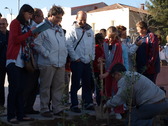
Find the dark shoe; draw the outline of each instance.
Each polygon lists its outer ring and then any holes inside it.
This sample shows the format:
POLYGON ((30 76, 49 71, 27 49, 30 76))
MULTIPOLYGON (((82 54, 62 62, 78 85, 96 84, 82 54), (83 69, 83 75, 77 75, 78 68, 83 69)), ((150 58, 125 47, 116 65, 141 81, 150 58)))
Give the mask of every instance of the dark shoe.
POLYGON ((49 118, 54 116, 48 111, 46 112, 44 112, 40 114, 44 117, 48 117, 49 118))
POLYGON ((20 121, 34 121, 34 118, 28 117, 26 116, 21 119, 18 120, 20 121))
POLYGON ((85 108, 83 109, 88 110, 95 110, 95 109, 93 104, 89 104, 83 107, 85 108))
POLYGON ((54 113, 55 116, 67 116, 67 113, 63 112, 65 111, 61 111, 57 113, 54 113))
POLYGON ((11 119, 7 122, 14 124, 19 124, 19 121, 15 118, 11 119))
POLYGON ((5 110, 5 107, 2 105, 0 105, 0 111, 3 110, 5 110))
POLYGON ((71 111, 77 113, 81 113, 81 110, 77 107, 71 107, 71 111))
POLYGON ((33 110, 29 111, 26 111, 25 114, 39 114, 41 112, 38 111, 33 110))

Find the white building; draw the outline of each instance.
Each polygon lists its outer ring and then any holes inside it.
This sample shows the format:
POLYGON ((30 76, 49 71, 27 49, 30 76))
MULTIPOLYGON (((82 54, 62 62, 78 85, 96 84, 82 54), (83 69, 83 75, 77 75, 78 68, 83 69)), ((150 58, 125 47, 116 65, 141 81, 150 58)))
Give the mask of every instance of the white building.
MULTIPOLYGON (((87 11, 87 23, 91 25, 93 30, 95 33, 99 32, 99 30, 103 28, 107 29, 110 26, 115 26, 122 25, 126 27, 127 29, 127 33, 128 35, 132 35, 133 31, 134 33, 136 32, 135 28, 136 30, 135 24, 140 20, 144 20, 145 16, 149 13, 145 10, 144 9, 144 4, 141 5, 141 8, 138 8, 130 6, 117 3, 118 4, 115 4, 107 6, 104 3, 104 7, 99 8, 87 11)), ((68 8, 70 9, 65 10, 65 14, 63 18, 62 25, 65 29, 70 25, 68 24, 72 25, 73 21, 75 21, 76 15, 71 15, 73 10, 71 9, 73 8, 68 8)), ((83 6, 78 6, 80 7, 75 7, 79 9, 77 10, 82 10, 83 8, 83 6)), ((89 6, 87 7, 88 9, 90 5, 84 5, 84 7, 89 6)), ((93 3, 92 5, 94 5, 93 3)), ((93 6, 92 7, 93 9, 93 6)))

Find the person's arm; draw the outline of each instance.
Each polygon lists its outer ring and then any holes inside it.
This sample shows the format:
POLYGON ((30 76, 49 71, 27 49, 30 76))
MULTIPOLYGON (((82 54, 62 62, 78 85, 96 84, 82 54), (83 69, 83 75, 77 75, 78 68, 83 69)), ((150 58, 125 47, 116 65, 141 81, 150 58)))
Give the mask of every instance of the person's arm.
POLYGON ((0 53, 1 55, 1 51, 6 45, 7 44, 3 41, 2 37, 2 33, 0 33, 0 53))
POLYGON ((158 42, 155 37, 156 37, 153 33, 149 33, 149 37, 147 41, 148 41, 148 44, 152 44, 151 45, 149 49, 149 59, 147 64, 149 65, 147 66, 153 65, 154 65, 154 64, 159 53, 159 46, 158 42))
POLYGON ((72 60, 75 61, 79 59, 79 58, 74 49, 74 42, 76 41, 76 37, 74 32, 76 31, 68 31, 70 32, 66 33, 66 40, 68 52, 72 60))
POLYGON ((12 35, 12 38, 16 40, 15 41, 14 40, 15 44, 19 44, 26 40, 26 39, 32 35, 32 31, 30 30, 27 32, 23 34, 22 35, 21 28, 19 21, 15 20, 13 20, 10 25, 10 35, 12 35))
POLYGON ((116 43, 116 48, 113 60, 110 66, 106 72, 108 72, 109 73, 114 65, 117 63, 123 63, 122 56, 122 48, 121 43, 117 42, 119 43, 116 43))
MULTIPOLYGON (((95 59, 95 38, 94 37, 92 38, 93 40, 92 40, 92 60, 94 60, 95 59)), ((94 36, 94 35, 93 35, 94 36)))
POLYGON ((119 81, 118 84, 118 90, 116 94, 117 95, 115 95, 110 99, 106 102, 106 106, 109 107, 115 107, 123 104, 127 101, 125 101, 124 93, 126 93, 125 90, 126 86, 125 81, 125 79, 121 78, 123 79, 119 81))
POLYGON ((43 45, 43 44, 45 41, 45 35, 42 33, 44 32, 40 33, 36 39, 34 41, 34 45, 35 43, 34 49, 39 53, 45 57, 49 57, 48 56, 50 52, 50 50, 47 50, 43 45))
POLYGON ((122 51, 123 61, 125 62, 123 62, 126 69, 128 70, 129 65, 128 58, 128 49, 124 43, 122 43, 122 51))

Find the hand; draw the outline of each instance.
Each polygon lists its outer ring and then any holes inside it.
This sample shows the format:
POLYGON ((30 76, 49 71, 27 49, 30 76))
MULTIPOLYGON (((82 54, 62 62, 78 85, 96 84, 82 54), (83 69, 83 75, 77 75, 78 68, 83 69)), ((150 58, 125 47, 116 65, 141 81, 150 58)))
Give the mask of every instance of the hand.
POLYGON ((104 62, 106 60, 101 57, 100 57, 96 60, 100 63, 100 62, 104 62))
POLYGON ((33 37, 36 38, 38 37, 38 33, 33 34, 33 37))
POLYGON ((111 108, 109 107, 108 107, 105 103, 103 107, 103 111, 104 113, 109 112, 107 111, 111 108))
POLYGON ((32 32, 35 28, 36 30, 36 27, 32 27, 31 30, 32 32))
POLYGON ((142 40, 138 40, 140 41, 136 41, 135 43, 138 47, 139 46, 142 44, 142 40))
POLYGON ((78 59, 74 62, 80 62, 80 59, 78 59))
POLYGON ((99 76, 101 80, 102 79, 106 78, 106 77, 110 74, 107 72, 103 74, 102 74, 99 76))

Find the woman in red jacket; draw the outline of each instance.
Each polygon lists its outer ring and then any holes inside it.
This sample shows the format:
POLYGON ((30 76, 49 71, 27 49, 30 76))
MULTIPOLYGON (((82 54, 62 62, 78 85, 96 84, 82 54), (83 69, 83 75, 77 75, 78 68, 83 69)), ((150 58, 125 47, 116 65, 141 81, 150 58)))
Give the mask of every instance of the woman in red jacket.
POLYGON ((32 29, 31 31, 29 25, 29 21, 32 17, 33 12, 34 14, 34 10, 30 5, 24 4, 21 8, 17 17, 11 22, 10 26, 10 30, 8 43, 7 56, 7 61, 6 63, 8 76, 9 86, 9 92, 7 102, 7 119, 10 123, 14 123, 15 124, 20 122, 18 121, 28 121, 33 120, 29 117, 26 117, 24 114, 24 107, 23 98, 24 82, 24 78, 25 72, 23 68, 24 67, 24 63, 22 57, 24 47, 28 38, 28 37, 32 36, 32 29))

